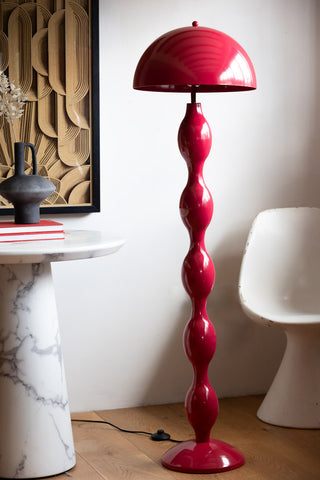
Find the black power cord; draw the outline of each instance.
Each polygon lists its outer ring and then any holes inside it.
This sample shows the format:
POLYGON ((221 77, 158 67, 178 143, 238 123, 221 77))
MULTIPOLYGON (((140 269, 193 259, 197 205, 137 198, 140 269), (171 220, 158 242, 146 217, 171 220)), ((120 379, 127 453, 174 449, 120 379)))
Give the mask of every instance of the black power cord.
POLYGON ((139 434, 148 436, 154 441, 170 441, 176 443, 180 443, 183 441, 179 440, 176 440, 171 438, 171 436, 162 429, 158 429, 157 432, 153 433, 144 431, 132 430, 130 430, 124 429, 107 421, 97 420, 72 419, 72 422, 91 423, 105 424, 110 426, 122 432, 126 433, 139 434))

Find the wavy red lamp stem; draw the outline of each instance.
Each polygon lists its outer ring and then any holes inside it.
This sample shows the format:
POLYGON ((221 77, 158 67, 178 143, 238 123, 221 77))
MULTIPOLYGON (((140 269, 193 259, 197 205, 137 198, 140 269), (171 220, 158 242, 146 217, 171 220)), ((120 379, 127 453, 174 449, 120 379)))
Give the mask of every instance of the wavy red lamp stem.
POLYGON ((241 466, 244 462, 244 456, 233 447, 224 442, 210 439, 210 433, 218 415, 218 401, 214 390, 209 381, 208 374, 208 368, 216 347, 216 336, 214 327, 208 317, 206 309, 207 298, 213 288, 215 273, 213 263, 205 248, 205 233, 213 215, 213 202, 210 192, 206 186, 203 176, 203 169, 205 161, 211 149, 212 139, 210 127, 202 113, 201 104, 195 102, 195 95, 192 95, 192 103, 187 104, 186 114, 179 129, 178 142, 180 151, 187 164, 188 170, 188 180, 180 200, 180 212, 183 222, 188 230, 190 239, 190 248, 184 260, 182 270, 182 279, 184 287, 190 297, 192 306, 191 316, 184 332, 184 346, 186 354, 192 364, 194 373, 192 384, 186 396, 185 405, 188 419, 195 432, 195 439, 177 445, 164 454, 162 461, 163 465, 174 470, 193 473, 207 473, 220 472, 241 466))
POLYGON ((187 112, 179 130, 178 141, 180 151, 187 164, 189 175, 187 184, 181 196, 180 205, 180 212, 182 220, 188 230, 190 238, 190 249, 183 263, 182 272, 182 279, 184 287, 191 299, 192 305, 192 313, 184 333, 184 345, 186 353, 194 368, 194 379, 186 398, 186 410, 188 418, 195 431, 197 441, 208 441, 210 437, 210 431, 218 415, 218 403, 216 395, 209 382, 208 375, 208 367, 216 349, 216 336, 214 328, 207 315, 206 308, 207 298, 213 287, 215 274, 213 263, 205 248, 205 232, 211 220, 213 211, 213 203, 211 195, 203 180, 203 166, 211 148, 212 138, 210 128, 202 114, 200 103, 192 103, 187 105, 187 112))

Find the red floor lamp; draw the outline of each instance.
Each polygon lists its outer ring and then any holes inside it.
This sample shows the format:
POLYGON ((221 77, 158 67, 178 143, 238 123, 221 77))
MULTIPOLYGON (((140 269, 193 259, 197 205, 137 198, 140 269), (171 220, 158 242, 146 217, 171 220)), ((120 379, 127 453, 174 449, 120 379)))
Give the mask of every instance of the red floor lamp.
POLYGON ((187 393, 185 403, 187 417, 195 433, 195 439, 183 442, 167 451, 162 458, 163 465, 173 470, 191 473, 210 473, 226 471, 239 467, 244 463, 244 456, 232 446, 222 441, 210 438, 210 433, 218 414, 218 400, 208 378, 208 367, 216 349, 216 336, 214 328, 208 317, 206 310, 207 298, 212 289, 214 281, 214 265, 205 248, 205 232, 211 220, 213 211, 213 203, 211 195, 204 182, 203 173, 204 162, 210 152, 212 141, 210 128, 202 113, 201 104, 196 102, 196 92, 226 92, 252 90, 256 88, 256 79, 253 65, 243 48, 229 36, 216 30, 200 26, 194 21, 192 26, 172 30, 158 38, 149 46, 140 59, 135 72, 133 86, 136 90, 164 92, 191 92, 191 103, 187 104, 186 114, 181 124, 178 135, 179 148, 188 168, 188 180, 180 200, 180 214, 190 236, 190 248, 184 260, 182 270, 182 279, 184 287, 190 297, 192 306, 191 316, 184 332, 184 346, 186 354, 192 364, 194 373, 192 384, 187 393))

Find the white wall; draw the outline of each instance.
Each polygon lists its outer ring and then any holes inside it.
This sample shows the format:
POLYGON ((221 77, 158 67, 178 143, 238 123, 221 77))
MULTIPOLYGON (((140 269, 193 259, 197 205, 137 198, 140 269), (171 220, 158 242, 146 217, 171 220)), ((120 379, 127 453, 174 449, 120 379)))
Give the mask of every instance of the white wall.
POLYGON ((266 391, 280 359, 285 341, 281 334, 255 325, 242 314, 237 295, 237 285, 242 252, 252 220, 260 210, 279 206, 320 205, 319 118, 319 2, 314 0, 163 0, 100 0, 101 151, 102 213, 59 217, 68 228, 89 228, 106 230, 126 238, 126 246, 115 255, 96 259, 54 264, 54 275, 71 406, 72 410, 104 409, 183 400, 192 378, 191 367, 184 354, 181 340, 183 328, 189 316, 189 301, 180 281, 181 264, 188 248, 188 235, 179 217, 178 202, 186 181, 186 167, 179 153, 176 141, 177 131, 184 114, 188 95, 140 92, 132 90, 132 80, 136 64, 146 47, 159 35, 197 20, 203 25, 221 30, 235 38, 247 51, 255 66, 258 83, 256 92, 199 95, 204 113, 212 128, 214 145, 205 167, 206 182, 214 197, 215 213, 206 235, 207 249, 216 264, 216 285, 208 303, 208 312, 217 330, 218 347, 210 368, 211 381, 219 396, 253 394, 266 391))

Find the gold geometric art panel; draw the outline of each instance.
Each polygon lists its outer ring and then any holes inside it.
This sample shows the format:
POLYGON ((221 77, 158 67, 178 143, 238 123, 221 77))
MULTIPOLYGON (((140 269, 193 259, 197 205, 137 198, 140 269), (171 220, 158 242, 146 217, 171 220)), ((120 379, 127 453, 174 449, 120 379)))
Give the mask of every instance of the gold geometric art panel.
MULTIPOLYGON (((65 213, 98 211, 100 202, 99 183, 99 79, 98 10, 98 0, 40 0, 32 1, 12 0, 0 2, 0 71, 5 72, 10 81, 20 88, 28 96, 22 117, 14 121, 18 141, 34 143, 37 153, 38 173, 52 181, 57 189, 42 205, 41 212, 65 213)), ((0 182, 14 174, 13 145, 15 140, 8 122, 2 115, 0 121, 0 182)), ((12 213, 11 205, 0 195, 0 214, 12 213)), ((26 173, 32 173, 30 149, 26 149, 26 173)))

